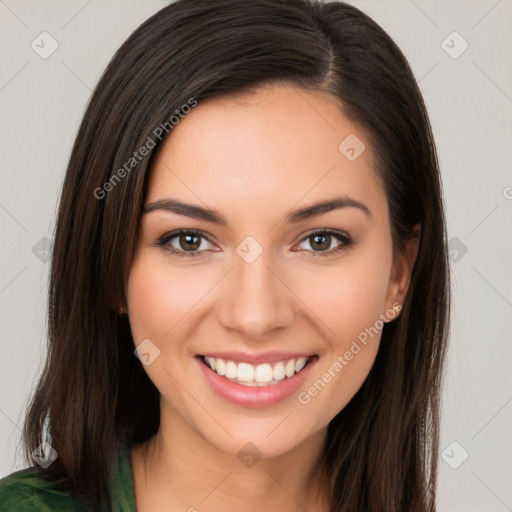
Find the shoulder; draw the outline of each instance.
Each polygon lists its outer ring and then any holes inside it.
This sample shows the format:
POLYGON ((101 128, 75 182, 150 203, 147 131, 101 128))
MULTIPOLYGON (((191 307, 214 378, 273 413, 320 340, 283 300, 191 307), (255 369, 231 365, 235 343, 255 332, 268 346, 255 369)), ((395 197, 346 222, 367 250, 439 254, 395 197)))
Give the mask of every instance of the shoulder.
POLYGON ((51 512, 56 511, 63 512, 80 511, 82 508, 73 497, 59 490, 56 485, 43 478, 42 474, 39 468, 35 467, 30 467, 10 474, 0 480, 0 512, 51 512))
MULTIPOLYGON (((46 477, 43 469, 38 466, 34 466, 11 473, 0 480, 0 512, 86 512, 86 506, 69 492, 64 491, 62 486, 46 477)), ((135 498, 129 445, 121 442, 117 447, 117 452, 110 476, 110 490, 112 502, 108 512, 135 512, 135 498)), ((107 507, 103 507, 101 512, 105 512, 107 507)))

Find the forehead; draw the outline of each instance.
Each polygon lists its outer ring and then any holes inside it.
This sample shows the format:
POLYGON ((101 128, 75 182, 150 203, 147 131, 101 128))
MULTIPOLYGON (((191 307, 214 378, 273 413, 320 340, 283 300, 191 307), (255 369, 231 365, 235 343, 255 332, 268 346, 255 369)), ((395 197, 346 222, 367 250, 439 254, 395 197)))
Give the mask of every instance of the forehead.
POLYGON ((201 201, 218 210, 229 212, 231 207, 245 205, 246 212, 237 211, 236 215, 270 212, 276 204, 287 210, 295 205, 308 204, 333 195, 346 195, 365 202, 372 202, 377 210, 384 208, 385 198, 381 183, 374 169, 374 155, 364 133, 343 115, 336 98, 326 93, 280 85, 261 88, 254 93, 211 99, 201 102, 175 126, 164 142, 153 164, 146 203, 170 196, 196 202, 201 201))

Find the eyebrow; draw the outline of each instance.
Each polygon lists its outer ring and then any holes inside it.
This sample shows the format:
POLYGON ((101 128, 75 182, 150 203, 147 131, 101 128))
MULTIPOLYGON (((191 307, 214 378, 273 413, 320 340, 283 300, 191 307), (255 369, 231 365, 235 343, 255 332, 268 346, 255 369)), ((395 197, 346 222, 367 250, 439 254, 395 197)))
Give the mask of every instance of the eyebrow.
MULTIPOLYGON (((218 212, 214 210, 187 203, 171 198, 166 198, 145 205, 143 211, 143 215, 152 212, 161 210, 201 220, 228 227, 228 221, 218 212)), ((337 197, 319 202, 303 208, 295 210, 286 215, 285 222, 293 224, 317 217, 334 210, 349 207, 357 208, 363 212, 371 219, 374 219, 368 207, 362 203, 349 197, 344 197, 337 197)))

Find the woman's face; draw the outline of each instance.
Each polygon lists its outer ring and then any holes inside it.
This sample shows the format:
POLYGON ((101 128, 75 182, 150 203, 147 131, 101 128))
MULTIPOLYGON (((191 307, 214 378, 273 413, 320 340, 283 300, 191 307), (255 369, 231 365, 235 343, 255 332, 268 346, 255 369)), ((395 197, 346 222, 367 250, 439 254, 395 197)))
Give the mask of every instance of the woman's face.
POLYGON ((373 165, 375 157, 361 130, 344 118, 331 96, 286 86, 262 89, 248 96, 207 100, 197 105, 172 131, 153 164, 141 227, 140 244, 128 279, 127 306, 135 345, 140 345, 145 370, 161 394, 161 425, 178 423, 223 452, 235 454, 250 441, 264 457, 282 454, 319 434, 356 393, 368 374, 377 353, 383 323, 399 315, 393 304, 402 303, 408 284, 409 270, 402 256, 394 262, 387 199, 373 165), (318 203, 339 199, 338 208, 315 208, 307 214, 297 213, 318 203), (208 367, 203 356, 208 357, 217 371, 208 367), (309 358, 305 367, 301 370, 301 356, 309 358), (175 235, 180 230, 197 232, 175 235), (216 211, 216 216, 201 211, 216 211))

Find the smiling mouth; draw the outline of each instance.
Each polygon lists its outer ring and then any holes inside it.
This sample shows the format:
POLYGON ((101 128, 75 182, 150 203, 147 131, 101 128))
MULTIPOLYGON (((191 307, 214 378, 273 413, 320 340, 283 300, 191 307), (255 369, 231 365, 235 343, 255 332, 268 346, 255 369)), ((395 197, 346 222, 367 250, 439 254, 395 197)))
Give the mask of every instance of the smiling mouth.
POLYGON ((263 387, 275 385, 290 378, 299 373, 314 359, 319 356, 315 355, 286 359, 271 364, 267 363, 255 365, 245 362, 237 363, 231 360, 201 355, 197 357, 211 370, 218 375, 229 381, 245 386, 254 387, 263 387))

